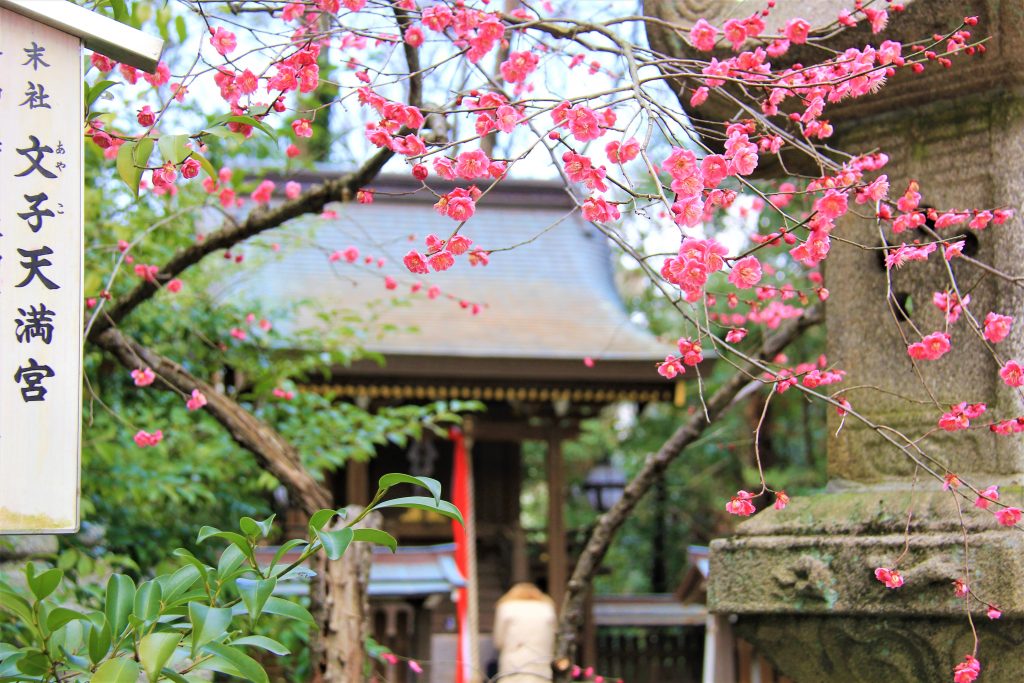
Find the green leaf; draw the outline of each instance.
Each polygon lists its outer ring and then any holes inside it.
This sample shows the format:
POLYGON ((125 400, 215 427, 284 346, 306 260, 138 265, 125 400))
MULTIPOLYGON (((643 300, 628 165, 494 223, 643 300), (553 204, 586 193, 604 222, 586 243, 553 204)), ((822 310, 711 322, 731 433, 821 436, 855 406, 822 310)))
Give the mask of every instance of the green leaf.
POLYGON ((213 527, 205 526, 200 529, 197 541, 201 543, 211 538, 220 538, 228 541, 236 546, 244 553, 246 557, 255 562, 255 555, 251 543, 243 536, 234 532, 221 531, 213 527))
POLYGON ((197 602, 188 603, 189 618, 193 626, 192 641, 192 653, 193 659, 201 647, 226 633, 232 619, 232 611, 228 608, 210 607, 197 602))
POLYGON ((261 614, 277 583, 277 578, 271 578, 256 581, 240 580, 236 582, 239 593, 245 605, 253 624, 255 624, 261 614))
POLYGON ((86 112, 91 111, 94 104, 104 92, 114 86, 119 85, 118 81, 108 80, 104 80, 91 85, 85 94, 86 102, 86 112))
POLYGON ((124 23, 128 18, 128 10, 124 0, 110 0, 110 3, 113 9, 115 19, 120 22, 124 23))
POLYGON ((328 509, 321 509, 311 516, 308 524, 310 535, 314 535, 318 531, 324 527, 337 513, 337 511, 328 509))
POLYGON ((188 37, 187 26, 184 16, 178 15, 175 19, 175 28, 179 44, 180 43, 185 43, 188 37))
POLYGON ((316 534, 330 560, 336 560, 340 559, 353 539, 354 533, 351 528, 346 527, 338 530, 330 531, 317 531, 316 534))
POLYGON ((290 654, 290 651, 281 643, 271 638, 258 635, 251 635, 234 640, 230 644, 233 646, 240 646, 245 645, 258 647, 268 651, 279 656, 284 656, 290 654))
POLYGON ((150 137, 135 141, 125 141, 119 148, 116 162, 116 166, 120 177, 134 194, 137 199, 139 195, 139 188, 144 168, 147 164, 153 148, 153 141, 150 137))
POLYGON ((154 580, 161 585, 162 593, 162 598, 165 604, 171 605, 173 601, 193 585, 200 578, 201 574, 199 570, 195 566, 187 565, 182 567, 169 576, 161 576, 154 580))
POLYGON ((199 575, 202 576, 206 574, 212 568, 207 565, 194 556, 195 555, 185 548, 178 548, 171 553, 173 555, 186 561, 190 565, 194 566, 199 571, 199 575))
POLYGON ((265 538, 269 535, 273 528, 273 521, 277 515, 273 515, 261 521, 257 521, 249 517, 243 517, 240 521, 240 527, 245 534, 252 537, 258 536, 265 538))
POLYGON ((165 160, 177 165, 183 162, 188 156, 191 153, 187 146, 189 139, 187 135, 164 135, 159 138, 158 145, 161 154, 165 160))
POLYGON ((52 632, 75 620, 88 620, 87 615, 64 607, 56 607, 47 614, 46 623, 47 629, 52 632))
POLYGON ((91 683, 135 683, 138 678, 140 670, 138 663, 131 659, 126 657, 119 657, 105 662, 97 669, 91 680, 91 683))
POLYGON ((273 614, 302 622, 310 626, 315 626, 316 623, 309 611, 296 603, 274 596, 270 596, 264 605, 263 612, 273 614))
POLYGON ((374 510, 390 508, 407 508, 420 509, 434 512, 450 518, 462 524, 464 523, 461 513, 456 506, 447 501, 441 500, 436 503, 432 498, 417 496, 412 496, 383 501, 374 506, 374 510))
POLYGON ((274 131, 260 121, 251 116, 243 115, 234 115, 221 118, 224 123, 230 122, 253 126, 266 134, 273 139, 277 138, 274 131))
POLYGON ((237 648, 216 643, 210 643, 204 646, 203 650, 224 660, 237 670, 242 677, 254 683, 270 683, 266 673, 260 664, 237 648))
POLYGON ((161 669, 160 675, 169 679, 175 683, 192 683, 194 682, 177 672, 167 668, 161 669))
POLYGON ((160 672, 173 654, 182 637, 182 634, 173 632, 148 633, 140 642, 138 649, 139 660, 147 677, 151 681, 156 681, 159 676, 160 672))
POLYGON ((134 604, 136 589, 134 582, 130 577, 120 574, 113 574, 108 581, 106 591, 105 613, 113 635, 120 637, 128 623, 128 617, 133 608, 134 604))
POLYGON ((276 552, 271 564, 271 567, 276 566, 287 553, 294 548, 300 546, 309 546, 308 542, 302 539, 291 539, 282 545, 276 552))
POLYGON ((63 577, 63 572, 59 569, 53 568, 45 571, 40 574, 36 575, 32 572, 26 572, 28 585, 33 594, 37 600, 41 600, 50 595, 59 585, 63 577))
POLYGON ((397 550, 398 544, 397 540, 390 534, 382 530, 369 528, 354 529, 354 541, 367 542, 387 547, 394 553, 397 550))
POLYGON ((427 477, 420 477, 399 473, 391 473, 381 477, 378 485, 380 490, 386 490, 396 485, 405 483, 424 488, 428 490, 433 495, 435 502, 440 502, 442 489, 440 481, 427 477))
POLYGON ((0 609, 6 610, 14 614, 27 624, 33 623, 33 615, 31 607, 27 601, 19 595, 8 589, 0 587, 0 609))
POLYGON ((254 538, 260 536, 260 526, 253 518, 245 516, 241 518, 239 524, 241 531, 247 536, 254 538))
POLYGON ((23 673, 32 676, 41 676, 47 673, 49 669, 49 661, 43 653, 37 651, 33 651, 16 661, 16 668, 23 673))
POLYGON ((88 652, 90 660, 95 664, 104 658, 110 649, 112 639, 110 626, 105 617, 101 613, 97 613, 91 620, 92 624, 89 630, 88 643, 88 652))
POLYGON ((235 140, 241 139, 241 135, 219 125, 208 128, 203 132, 222 139, 235 140))
POLYGON ((162 590, 160 584, 153 581, 147 581, 140 585, 135 595, 133 611, 136 617, 144 621, 150 621, 156 619, 160 613, 160 604, 162 596, 162 590))
POLYGON ((197 152, 193 151, 191 156, 199 162, 202 169, 212 180, 217 180, 217 172, 211 162, 202 155, 197 152))
POLYGON ((218 579, 222 581, 238 568, 245 560, 245 555, 236 545, 228 545, 222 553, 218 563, 217 574, 218 579))

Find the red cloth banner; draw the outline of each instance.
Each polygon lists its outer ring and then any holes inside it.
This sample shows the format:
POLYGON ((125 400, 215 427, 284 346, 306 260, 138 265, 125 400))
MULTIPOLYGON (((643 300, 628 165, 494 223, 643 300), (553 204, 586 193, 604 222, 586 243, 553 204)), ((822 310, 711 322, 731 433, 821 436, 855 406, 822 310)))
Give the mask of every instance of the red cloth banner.
MULTIPOLYGON (((467 520, 472 513, 472 502, 470 497, 468 456, 462 431, 453 427, 450 431, 450 437, 453 443, 453 469, 451 491, 451 501, 467 520)), ((469 603, 468 588, 458 588, 456 607, 458 626, 458 646, 456 658, 456 672, 455 683, 467 683, 472 680, 470 648, 472 643, 468 613, 469 603)), ((465 526, 453 520, 452 524, 455 547, 455 562, 462 576, 468 580, 469 576, 469 548, 465 526)))

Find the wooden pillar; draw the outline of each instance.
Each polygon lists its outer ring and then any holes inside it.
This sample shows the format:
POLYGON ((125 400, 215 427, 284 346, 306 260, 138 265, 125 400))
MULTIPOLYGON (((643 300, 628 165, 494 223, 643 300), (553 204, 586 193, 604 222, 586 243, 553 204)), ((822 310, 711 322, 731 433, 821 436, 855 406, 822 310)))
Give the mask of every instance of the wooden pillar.
POLYGON ((548 496, 548 526, 547 530, 548 554, 548 591, 560 610, 568 577, 567 539, 564 520, 565 490, 564 472, 560 437, 551 434, 548 439, 546 461, 548 496))
POLYGON ((594 614, 594 601, 593 584, 591 583, 587 590, 583 628, 583 635, 582 639, 583 651, 583 655, 582 660, 586 666, 592 666, 597 667, 598 663, 597 650, 597 627, 594 614))
POLYGON ((470 633, 470 664, 471 672, 470 683, 481 683, 483 671, 480 654, 479 595, 476 513, 477 504, 475 493, 473 452, 474 438, 474 423, 471 417, 464 421, 464 435, 467 460, 468 497, 471 502, 470 510, 465 522, 466 535, 468 550, 468 571, 467 582, 468 618, 470 633))
POLYGON ((369 467, 366 461, 351 460, 345 464, 345 500, 347 505, 359 505, 364 506, 369 503, 369 467))
POLYGON ((511 579, 513 584, 531 580, 526 536, 521 523, 521 500, 523 473, 522 452, 522 442, 517 444, 516 457, 514 507, 512 534, 512 558, 511 579))

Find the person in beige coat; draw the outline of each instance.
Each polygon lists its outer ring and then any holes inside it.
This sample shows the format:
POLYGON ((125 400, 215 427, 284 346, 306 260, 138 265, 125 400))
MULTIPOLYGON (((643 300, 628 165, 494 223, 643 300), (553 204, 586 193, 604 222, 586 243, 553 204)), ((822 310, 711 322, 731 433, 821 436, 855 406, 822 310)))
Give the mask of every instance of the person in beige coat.
POLYGON ((513 586, 497 603, 493 636, 494 645, 500 651, 498 675, 494 680, 500 683, 538 683, 552 680, 551 661, 553 656, 556 616, 553 600, 532 583, 520 583, 513 586))

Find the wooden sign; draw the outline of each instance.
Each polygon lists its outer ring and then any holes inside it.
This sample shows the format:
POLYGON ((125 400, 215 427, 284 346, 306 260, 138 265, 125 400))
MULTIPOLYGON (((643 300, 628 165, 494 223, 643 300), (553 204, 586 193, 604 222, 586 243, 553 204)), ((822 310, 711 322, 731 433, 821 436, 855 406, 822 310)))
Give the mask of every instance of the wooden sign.
MULTIPOLYGON (((0 533, 66 533, 79 529, 83 303, 83 94, 82 61, 83 21, 71 32, 55 28, 86 10, 64 2, 0 0, 0 263, 0 533)), ((137 33, 110 20, 86 11, 95 27, 110 24, 137 33)), ((156 66, 152 48, 143 65, 156 66)), ((122 46, 121 55, 131 52, 122 46)))

